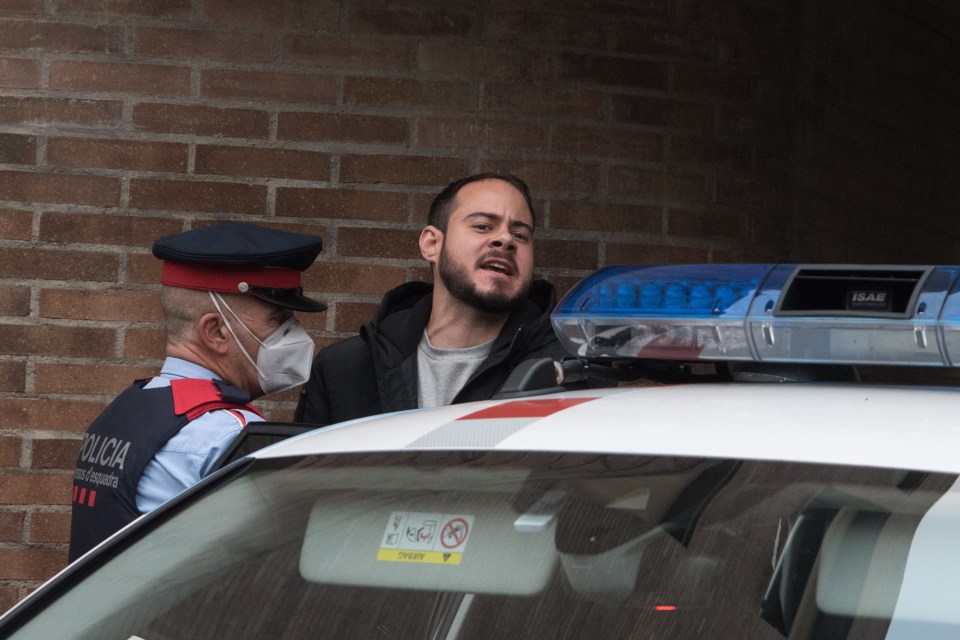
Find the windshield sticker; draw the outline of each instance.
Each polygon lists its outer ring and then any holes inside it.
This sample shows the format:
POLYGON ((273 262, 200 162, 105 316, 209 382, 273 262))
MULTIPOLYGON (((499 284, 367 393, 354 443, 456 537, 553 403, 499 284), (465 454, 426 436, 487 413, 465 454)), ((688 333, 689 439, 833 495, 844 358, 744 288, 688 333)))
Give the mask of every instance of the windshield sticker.
POLYGON ((377 556, 378 560, 384 561, 455 565, 460 565, 473 525, 474 516, 469 515, 397 511, 391 513, 377 556))

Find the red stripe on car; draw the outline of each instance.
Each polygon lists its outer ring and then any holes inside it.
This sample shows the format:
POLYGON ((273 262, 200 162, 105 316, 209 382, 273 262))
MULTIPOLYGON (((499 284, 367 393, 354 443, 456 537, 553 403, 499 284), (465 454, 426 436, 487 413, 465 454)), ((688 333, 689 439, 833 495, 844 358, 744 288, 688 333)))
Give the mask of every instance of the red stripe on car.
POLYGON ((574 406, 597 399, 592 397, 586 398, 559 398, 551 399, 519 400, 508 402, 483 409, 459 418, 459 420, 468 420, 500 418, 539 418, 548 416, 574 406))

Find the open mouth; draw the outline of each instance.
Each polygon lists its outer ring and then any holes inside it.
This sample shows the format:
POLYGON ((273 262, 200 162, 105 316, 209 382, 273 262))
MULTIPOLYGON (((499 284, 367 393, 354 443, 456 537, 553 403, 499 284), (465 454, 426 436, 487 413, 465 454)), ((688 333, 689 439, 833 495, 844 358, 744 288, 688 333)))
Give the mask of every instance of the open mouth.
POLYGON ((491 260, 481 264, 479 268, 509 276, 513 275, 514 271, 512 265, 507 262, 498 260, 491 260))

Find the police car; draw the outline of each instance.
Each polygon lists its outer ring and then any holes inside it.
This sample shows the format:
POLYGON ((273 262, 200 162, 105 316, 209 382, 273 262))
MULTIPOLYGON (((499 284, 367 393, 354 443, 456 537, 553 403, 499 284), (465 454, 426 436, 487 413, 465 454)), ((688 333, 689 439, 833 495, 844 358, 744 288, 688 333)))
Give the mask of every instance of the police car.
POLYGON ((311 431, 243 457, 101 544, 0 619, 0 637, 21 639, 400 638, 464 640, 482 638, 817 638, 952 638, 960 636, 955 586, 960 574, 960 396, 950 373, 960 362, 960 267, 917 266, 706 265, 604 268, 567 294, 553 316, 556 331, 572 355, 570 361, 537 363, 518 372, 501 399, 382 416, 311 431))

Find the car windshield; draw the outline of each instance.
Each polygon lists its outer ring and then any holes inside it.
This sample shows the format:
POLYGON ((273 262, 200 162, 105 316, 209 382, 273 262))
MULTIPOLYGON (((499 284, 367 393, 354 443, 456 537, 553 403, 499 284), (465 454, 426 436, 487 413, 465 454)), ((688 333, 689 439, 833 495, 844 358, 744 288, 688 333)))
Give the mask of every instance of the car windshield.
POLYGON ((258 460, 162 517, 77 580, 62 580, 61 593, 37 598, 43 605, 21 609, 12 638, 185 640, 219 638, 397 638, 408 639, 551 638, 927 638, 960 634, 960 621, 950 587, 958 570, 956 475, 746 460, 516 452, 422 452, 349 454, 258 460))

